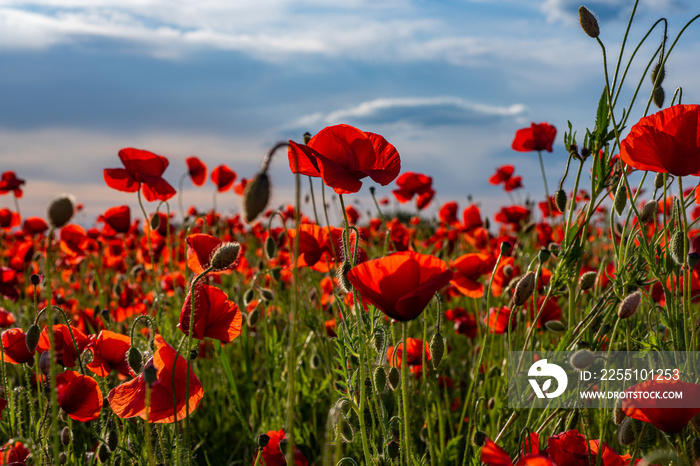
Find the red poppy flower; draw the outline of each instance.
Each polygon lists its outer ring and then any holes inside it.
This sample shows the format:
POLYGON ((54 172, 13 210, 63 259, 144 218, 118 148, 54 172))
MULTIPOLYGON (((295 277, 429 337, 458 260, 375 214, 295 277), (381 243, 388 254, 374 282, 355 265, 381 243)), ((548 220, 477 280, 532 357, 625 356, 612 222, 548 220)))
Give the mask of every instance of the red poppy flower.
MULTIPOLYGON (((481 451, 480 460, 488 466, 512 466, 513 463, 509 455, 500 447, 487 437, 481 451)), ((536 452, 524 454, 516 464, 515 466, 558 466, 551 459, 536 452)))
POLYGON ((162 176, 169 163, 166 158, 147 151, 131 148, 123 148, 118 154, 125 168, 104 169, 104 178, 107 185, 112 188, 124 192, 137 192, 140 188, 146 200, 150 202, 157 200, 166 201, 175 195, 176 191, 162 176))
POLYGON ((239 182, 235 184, 233 189, 235 194, 240 195, 242 196, 249 181, 249 180, 245 178, 241 178, 239 182))
POLYGON ((213 169, 211 173, 211 177, 212 181, 217 187, 218 192, 222 192, 228 190, 233 184, 237 177, 237 174, 227 166, 222 164, 213 169))
POLYGON ((506 192, 510 192, 516 189, 522 188, 523 187, 522 182, 522 177, 520 176, 514 176, 505 181, 504 187, 504 191, 506 192))
POLYGON ((517 151, 525 152, 532 151, 540 151, 545 150, 549 152, 553 151, 552 145, 556 136, 556 128, 548 123, 542 123, 536 124, 533 122, 530 127, 521 129, 517 131, 511 147, 517 151))
POLYGON ((199 158, 195 156, 191 156, 186 159, 186 163, 188 168, 188 173, 190 176, 192 181, 195 186, 201 186, 205 184, 207 177, 207 167, 199 158))
MULTIPOLYGON (((286 466, 287 464, 284 453, 283 454, 279 446, 279 442, 285 438, 285 433, 283 429, 278 431, 271 430, 266 433, 269 438, 268 444, 263 448, 261 457, 257 464, 253 460, 253 466, 261 465, 268 466, 286 466)), ((296 466, 308 466, 309 462, 295 444, 294 451, 294 461, 296 466)))
POLYGON ((33 352, 30 352, 26 343, 26 334, 22 328, 12 328, 2 332, 2 343, 4 354, 3 361, 12 364, 24 364, 34 359, 33 352))
POLYGON ((26 464, 25 461, 31 452, 28 448, 24 446, 22 442, 18 441, 14 442, 11 440, 0 449, 0 459, 2 463, 8 466, 21 466, 26 464))
POLYGON ((634 393, 667 391, 682 392, 682 399, 663 399, 649 398, 639 399, 625 398, 622 403, 622 409, 627 416, 653 425, 664 432, 671 433, 680 432, 694 416, 700 413, 700 407, 686 407, 687 403, 682 400, 694 400, 700 398, 700 385, 676 380, 648 380, 629 388, 625 391, 634 393))
POLYGON ((81 422, 87 422, 99 418, 101 409, 103 404, 103 396, 96 380, 91 377, 86 376, 74 371, 69 370, 55 376, 56 380, 57 400, 59 405, 68 415, 71 419, 81 422))
POLYGON ((700 105, 675 105, 643 118, 636 124, 632 128, 620 145, 620 158, 627 164, 640 170, 647 170, 681 176, 691 175, 700 176, 700 105))
POLYGON ((129 337, 124 335, 107 330, 101 330, 98 336, 92 340, 87 347, 92 353, 94 359, 86 367, 99 377, 107 377, 113 369, 126 376, 133 375, 126 359, 126 354, 131 344, 129 337))
MULTIPOLYGON (((422 348, 425 353, 426 362, 431 359, 428 343, 424 342, 422 339, 406 338, 407 356, 407 366, 422 366, 423 356, 422 348)), ((395 352, 394 346, 390 346, 387 350, 387 360, 392 367, 401 367, 403 354, 403 343, 400 342, 395 352)))
POLYGON ((440 209, 438 213, 438 217, 440 220, 442 222, 449 225, 454 225, 458 223, 457 216, 458 203, 452 201, 444 204, 440 209))
POLYGON ((321 177, 326 185, 332 187, 337 194, 347 194, 359 191, 362 185, 362 179, 368 176, 383 187, 392 182, 400 173, 400 157, 394 146, 390 144, 380 135, 361 131, 349 125, 337 125, 324 128, 309 141, 308 145, 298 144, 289 140, 288 156, 291 172, 316 177, 321 177))
POLYGON ((467 230, 471 230, 483 226, 483 222, 481 217, 481 213, 479 207, 475 205, 469 205, 463 212, 463 220, 464 226, 467 230))
POLYGON ((489 183, 495 185, 508 181, 511 177, 514 172, 514 165, 504 165, 497 168, 496 173, 489 178, 489 183))
POLYGON ((98 217, 98 221, 102 221, 116 233, 127 233, 131 227, 130 209, 128 205, 121 205, 123 206, 112 207, 107 210, 104 214, 98 217))
POLYGON ((400 188, 392 191, 396 198, 401 203, 405 203, 411 200, 416 195, 420 196, 430 192, 432 189, 433 178, 422 174, 411 172, 406 172, 397 178, 396 183, 400 188))
POLYGON ((155 367, 157 371, 156 380, 151 387, 150 407, 146 408, 146 382, 143 377, 143 372, 133 379, 118 386, 111 390, 108 396, 108 401, 112 409, 119 418, 129 418, 138 416, 144 419, 148 418, 150 423, 171 423, 182 419, 186 416, 187 404, 191 413, 197 407, 203 396, 204 390, 199 380, 190 367, 189 376, 189 398, 186 399, 186 388, 187 364, 184 358, 177 354, 176 350, 164 341, 161 335, 157 334, 155 338, 156 351, 153 356, 145 365, 155 367), (175 362, 175 386, 173 390, 173 366, 175 362), (177 414, 174 414, 174 400, 173 391, 175 395, 177 414))
POLYGON ((23 226, 23 230, 25 234, 30 235, 39 234, 43 233, 49 229, 48 225, 45 220, 39 217, 29 217, 24 220, 23 226))
MULTIPOLYGON (((228 299, 227 294, 217 288, 199 282, 195 288, 195 311, 192 336, 200 340, 206 337, 216 339, 224 343, 228 343, 240 335, 242 323, 242 314, 236 303, 228 299)), ((189 325, 192 306, 192 294, 190 291, 186 298, 181 313, 178 328, 186 335, 189 331, 189 325)))
POLYGON ((527 208, 517 205, 503 207, 495 214, 494 218, 497 222, 510 224, 517 228, 521 223, 528 220, 530 215, 530 211, 527 208))
POLYGON ((0 228, 7 230, 9 230, 20 225, 21 221, 21 218, 19 214, 6 208, 2 208, 0 211, 0 228))
MULTIPOLYGON (((75 367, 75 361, 78 356, 86 347, 89 342, 88 337, 76 327, 71 326, 70 330, 65 324, 58 324, 53 326, 55 350, 56 363, 68 367, 75 367), (71 337, 71 330, 77 346, 78 353, 71 337)), ((36 350, 41 354, 50 349, 47 327, 43 328, 36 350)))
POLYGON ((16 198, 21 198, 23 194, 21 187, 25 182, 25 180, 16 177, 15 172, 11 171, 7 171, 2 173, 0 177, 0 195, 6 194, 12 190, 16 198))
POLYGON ((483 296, 484 290, 484 284, 477 281, 481 276, 487 274, 492 271, 496 261, 491 255, 478 253, 470 253, 461 256, 453 261, 452 265, 456 270, 450 283, 458 289, 463 294, 468 297, 475 298, 479 298, 483 296))
POLYGON ((621 456, 606 444, 596 440, 587 441, 586 438, 574 429, 550 437, 548 441, 547 453, 550 459, 558 465, 577 466, 590 466, 592 457, 594 462, 598 455, 599 450, 602 449, 601 456, 603 466, 621 466, 627 464, 631 457, 628 455, 621 456))
POLYGON ((391 318, 400 321, 409 321, 419 316, 430 301, 435 293, 449 283, 453 276, 452 272, 443 261, 433 256, 407 251, 393 253, 385 257, 365 262, 351 269, 348 275, 348 279, 364 299, 371 303, 391 318))
POLYGON ((84 258, 86 254, 84 249, 88 240, 87 235, 83 227, 75 224, 70 224, 62 227, 60 234, 60 249, 67 257, 67 261, 72 264, 77 264, 84 258))
POLYGON ((12 301, 17 301, 19 297, 18 285, 18 275, 16 271, 8 267, 0 266, 0 295, 12 301))
POLYGON ((12 325, 15 321, 15 317, 12 313, 1 307, 0 308, 0 328, 6 328, 12 325))
POLYGON ((350 205, 346 207, 346 213, 348 217, 348 221, 351 225, 355 225, 360 216, 360 214, 354 206, 350 205))
MULTIPOLYGON (((341 230, 331 227, 331 233, 329 234, 328 229, 315 224, 301 224, 299 228, 299 254, 296 263, 297 267, 312 267, 318 270, 323 271, 329 270, 326 262, 335 262, 333 254, 334 243, 338 249, 340 248, 341 230)), ((288 232, 292 245, 294 243, 297 232, 295 229, 289 229, 288 232)))
POLYGON ((489 308, 488 317, 483 319, 488 327, 490 332, 496 334, 504 334, 509 325, 511 330, 515 327, 515 319, 510 319, 512 311, 508 306, 502 306, 499 308, 489 308))

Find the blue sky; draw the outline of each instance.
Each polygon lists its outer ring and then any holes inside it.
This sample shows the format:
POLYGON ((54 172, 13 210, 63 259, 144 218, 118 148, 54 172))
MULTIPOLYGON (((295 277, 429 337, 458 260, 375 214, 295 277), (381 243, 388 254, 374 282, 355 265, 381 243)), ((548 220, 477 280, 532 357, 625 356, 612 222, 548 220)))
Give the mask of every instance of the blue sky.
MULTIPOLYGON (((568 119, 580 133, 593 124, 596 105, 604 84, 600 47, 578 27, 578 0, 451 0, 330 1, 326 0, 180 0, 40 0, 32 2, 0 0, 0 171, 13 170, 28 181, 21 204, 24 215, 43 215, 46 203, 58 193, 71 192, 86 206, 82 221, 89 222, 109 206, 135 203, 135 196, 110 190, 102 180, 102 168, 119 167, 118 149, 130 146, 150 150, 171 159, 166 176, 174 186, 185 169, 185 157, 196 154, 211 168, 224 162, 243 177, 253 176, 267 148, 279 140, 300 139, 305 130, 314 133, 329 124, 346 123, 381 134, 401 152, 403 171, 418 171, 433 176, 438 202, 457 200, 464 207, 469 193, 489 211, 508 200, 499 188, 486 183, 497 166, 512 162, 525 181, 521 196, 543 196, 537 155, 513 152, 510 147, 515 130, 532 122, 548 121, 559 129, 554 153, 545 155, 550 187, 556 183, 566 158, 562 137, 568 119)), ((682 85, 684 103, 699 103, 700 36, 697 24, 686 32, 667 64, 666 95, 682 85)), ((635 43, 658 17, 668 17, 670 39, 698 10, 691 0, 641 0, 629 40, 635 43)), ((601 36, 614 63, 633 1, 627 0, 600 0, 586 3, 600 20, 601 36)), ((272 165, 275 205, 290 199, 293 182, 285 156, 281 153, 272 165)), ((195 188, 186 182, 185 203, 209 208, 213 187, 195 188)), ((662 36, 656 30, 630 73, 639 76, 662 36)), ((239 198, 231 192, 219 195, 219 207, 237 211, 239 198)), ((632 109, 635 122, 644 108, 641 102, 632 109)), ((12 207, 10 196, 0 197, 0 206, 12 207)), ((367 204, 366 186, 355 198, 367 204)), ((652 85, 645 80, 641 92, 647 97, 652 85)), ((390 196, 390 186, 377 191, 390 196)))

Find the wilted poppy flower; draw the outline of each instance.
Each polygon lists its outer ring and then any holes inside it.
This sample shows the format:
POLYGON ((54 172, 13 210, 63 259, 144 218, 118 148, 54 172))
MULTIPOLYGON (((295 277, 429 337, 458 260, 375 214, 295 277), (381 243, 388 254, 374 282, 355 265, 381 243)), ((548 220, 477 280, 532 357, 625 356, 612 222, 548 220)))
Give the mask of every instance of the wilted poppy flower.
POLYGON ((20 225, 21 221, 21 218, 19 214, 6 208, 2 208, 0 211, 0 228, 4 229, 9 230, 20 225))
POLYGON ((237 174, 227 166, 222 164, 213 169, 211 173, 211 177, 212 181, 217 187, 218 192, 222 192, 228 190, 233 184, 237 177, 237 174))
POLYGON ((104 178, 107 185, 112 188, 124 192, 137 192, 140 188, 146 200, 150 202, 157 200, 166 201, 175 195, 176 191, 162 176, 169 163, 168 159, 148 151, 131 148, 123 148, 118 154, 125 168, 104 169, 104 178))
POLYGON ((120 206, 108 208, 103 215, 99 216, 97 220, 103 222, 112 229, 115 233, 127 233, 131 227, 130 209, 128 205, 124 205, 120 206))
POLYGON ((679 380, 647 380, 629 388, 625 391, 638 393, 667 391, 682 392, 683 397, 678 399, 636 398, 624 398, 622 404, 622 409, 627 416, 653 425, 657 428, 668 433, 680 432, 694 416, 700 413, 700 407, 687 407, 688 402, 683 400, 694 400, 700 398, 700 385, 693 383, 683 382, 679 380))
POLYGON ((43 233, 49 229, 48 225, 44 219, 40 217, 29 217, 25 219, 23 225, 23 230, 25 234, 30 235, 39 234, 43 233))
POLYGON ((99 377, 107 377, 113 369, 124 375, 133 375, 126 359, 126 354, 130 346, 130 337, 107 330, 101 330, 98 336, 89 342, 87 348, 92 352, 93 358, 91 362, 86 367, 99 377))
POLYGON ((475 298, 479 298, 483 296, 484 290, 484 284, 477 281, 481 276, 487 274, 492 271, 496 261, 491 255, 478 253, 469 253, 459 257, 452 262, 452 265, 456 270, 450 283, 458 289, 463 294, 468 297, 475 298))
MULTIPOLYGON (((200 283, 195 286, 195 309, 192 336, 200 340, 206 337, 216 339, 224 343, 228 343, 240 335, 242 322, 242 314, 236 303, 228 299, 227 294, 216 287, 200 283)), ((185 300, 181 313, 178 327, 183 333, 188 334, 192 304, 192 292, 190 291, 185 300)))
POLYGON ((103 396, 96 380, 91 377, 85 376, 71 370, 56 375, 56 380, 57 400, 59 405, 68 415, 71 419, 81 422, 87 422, 99 418, 100 413, 103 403, 103 396))
POLYGON ((195 156, 191 156, 186 159, 186 163, 188 168, 188 173, 192 181, 195 186, 201 186, 205 184, 207 177, 207 167, 199 158, 195 156))
POLYGON ((629 133, 621 143, 620 150, 620 157, 627 164, 640 170, 647 170, 681 176, 691 175, 700 176, 700 105, 675 105, 643 118, 633 126, 629 133))
POLYGON ((146 382, 142 373, 135 378, 118 386, 111 390, 108 396, 108 401, 115 414, 121 418, 129 418, 138 416, 144 419, 148 418, 150 423, 170 423, 185 418, 188 404, 190 413, 197 407, 203 396, 204 390, 199 380, 191 369, 187 375, 187 363, 184 358, 177 354, 176 350, 164 341, 161 335, 157 334, 155 338, 156 351, 153 356, 145 365, 156 367, 156 380, 151 387, 150 407, 146 408, 146 382), (189 398, 186 398, 186 379, 189 375, 189 398), (173 391, 173 366, 175 362, 175 386, 173 391), (175 415, 175 405, 177 414, 175 415))
POLYGON ((549 152, 553 151, 552 145, 556 136, 556 128, 548 123, 542 123, 536 124, 533 122, 530 127, 521 129, 517 131, 511 147, 517 151, 525 152, 532 151, 540 151, 545 150, 549 152))
MULTIPOLYGON (((283 429, 278 431, 271 430, 265 434, 270 438, 267 444, 262 450, 261 458, 256 465, 254 458, 253 466, 285 466, 287 465, 286 459, 279 446, 279 442, 285 438, 285 433, 283 429)), ((309 462, 295 444, 294 451, 294 462, 296 466, 308 466, 309 462)))
POLYGON ((400 173, 400 157, 395 148, 379 135, 362 131, 349 125, 337 125, 324 128, 309 141, 308 145, 298 144, 289 140, 288 156, 291 172, 316 177, 321 177, 326 185, 332 187, 337 194, 347 194, 359 191, 362 185, 362 179, 368 176, 376 182, 384 186, 392 182, 400 173))
POLYGON ((17 178, 14 171, 7 171, 2 173, 0 177, 0 195, 6 194, 12 190, 16 198, 21 198, 23 194, 21 187, 25 182, 23 179, 17 178))
POLYGON ((435 293, 450 282, 453 276, 452 272, 443 261, 433 256, 407 251, 393 253, 385 257, 365 262, 352 268, 348 274, 348 278, 351 283, 358 291, 362 298, 374 305, 388 316, 399 321, 409 321, 419 316, 430 301, 435 293))
POLYGON ((12 364, 23 364, 33 360, 34 356, 29 350, 26 343, 26 334, 22 328, 12 328, 2 332, 2 342, 4 354, 3 357, 4 362, 12 364))
MULTIPOLYGON (((64 324, 58 324, 53 326, 55 348, 54 352, 57 363, 66 367, 75 367, 75 362, 78 356, 86 347, 89 342, 88 337, 76 327, 71 326, 70 329, 64 324), (71 334, 71 330, 77 346, 77 353, 71 334)), ((50 349, 47 327, 43 328, 36 350, 42 354, 50 349)))

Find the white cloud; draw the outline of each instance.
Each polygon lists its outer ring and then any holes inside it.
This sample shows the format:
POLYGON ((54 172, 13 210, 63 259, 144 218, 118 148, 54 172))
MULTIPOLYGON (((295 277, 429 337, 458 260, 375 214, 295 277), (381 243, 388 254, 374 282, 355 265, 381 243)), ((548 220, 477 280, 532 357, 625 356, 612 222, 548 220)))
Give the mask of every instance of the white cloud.
POLYGON ((342 123, 367 124, 405 124, 413 126, 426 127, 460 125, 480 125, 494 122, 503 118, 517 118, 522 116, 526 109, 524 105, 518 104, 502 107, 472 103, 457 97, 433 97, 429 98, 382 98, 364 102, 354 106, 333 111, 329 113, 317 113, 305 116, 293 123, 293 127, 302 128, 316 128, 322 126, 342 123))

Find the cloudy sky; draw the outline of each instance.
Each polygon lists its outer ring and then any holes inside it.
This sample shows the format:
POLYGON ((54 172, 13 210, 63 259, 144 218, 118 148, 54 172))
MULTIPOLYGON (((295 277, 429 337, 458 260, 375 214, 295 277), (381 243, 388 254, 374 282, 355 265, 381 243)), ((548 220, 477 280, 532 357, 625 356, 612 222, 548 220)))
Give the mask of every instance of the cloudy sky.
MULTIPOLYGON (((109 206, 135 203, 135 195, 113 191, 103 183, 102 169, 120 166, 117 150, 130 146, 149 150, 170 158, 166 178, 176 187, 188 155, 197 155, 211 168, 225 162, 242 177, 252 177, 268 147, 280 140, 300 140, 304 131, 315 133, 330 124, 345 123, 383 135, 400 150, 403 171, 418 171, 434 177, 438 203, 456 199, 463 207, 469 194, 488 211, 509 200, 498 187, 488 186, 487 179, 499 165, 511 162, 525 179, 521 197, 544 195, 536 154, 513 152, 510 147, 515 130, 532 122, 548 121, 559 129, 554 153, 544 155, 550 187, 561 174, 566 155, 561 137, 569 119, 581 135, 594 121, 595 109, 604 83, 600 47, 579 28, 577 12, 581 0, 305 0, 37 0, 33 2, 0 0, 0 171, 12 170, 27 181, 21 205, 23 215, 44 215, 45 205, 58 193, 71 192, 86 206, 82 221, 88 223, 109 206)), ((700 36, 697 23, 684 34, 667 63, 666 95, 681 85, 684 103, 700 102, 700 36)), ((693 0, 640 0, 629 41, 635 45, 659 16, 668 18, 670 39, 699 11, 693 0)), ((597 0, 586 3, 599 19, 602 39, 614 64, 633 0, 597 0)), ((290 198, 293 182, 285 155, 280 153, 271 168, 276 205, 290 198)), ((627 96, 661 40, 662 32, 656 29, 631 69, 627 96)), ((197 189, 185 182, 185 203, 205 209, 211 206, 212 184, 197 189)), ((239 198, 231 192, 218 195, 220 209, 238 211, 239 198)), ((635 122, 641 115, 652 84, 647 79, 640 88, 645 100, 632 107, 635 122)), ((11 196, 2 196, 0 207, 13 207, 11 196)), ((367 204, 367 187, 355 198, 367 204)), ((383 195, 390 195, 391 186, 377 190, 383 195)))

